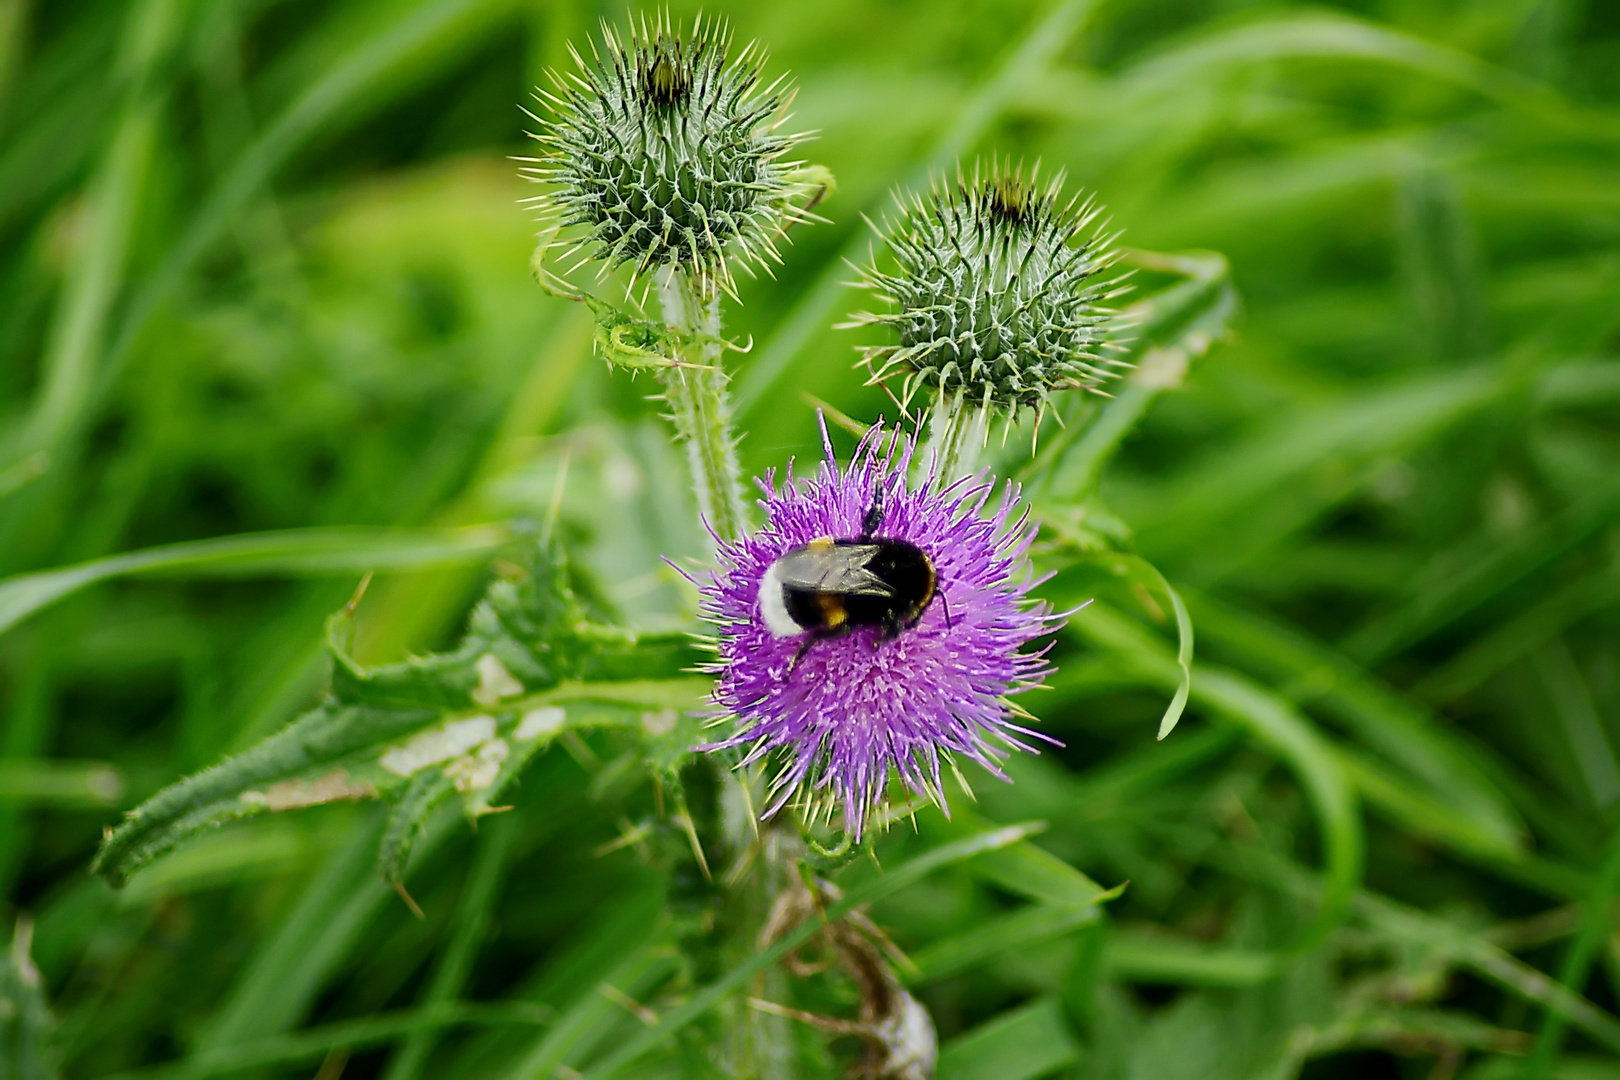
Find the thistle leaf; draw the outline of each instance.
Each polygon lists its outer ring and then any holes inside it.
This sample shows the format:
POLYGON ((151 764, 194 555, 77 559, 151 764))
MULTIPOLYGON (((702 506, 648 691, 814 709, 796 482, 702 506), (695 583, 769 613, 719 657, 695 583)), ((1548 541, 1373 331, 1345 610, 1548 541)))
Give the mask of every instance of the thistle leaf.
POLYGON ((665 720, 700 703, 707 682, 682 675, 696 660, 684 635, 641 635, 588 622, 568 585, 566 562, 555 540, 538 541, 528 565, 496 580, 472 614, 468 631, 458 649, 376 668, 363 668, 347 653, 353 613, 348 607, 329 619, 327 643, 333 664, 330 692, 315 708, 251 749, 164 789, 128 814, 104 839, 92 868, 117 886, 144 864, 205 831, 238 819, 338 801, 384 798, 396 803, 379 854, 384 878, 397 882, 428 814, 446 799, 457 796, 469 817, 490 813, 530 759, 566 729, 619 727, 648 735, 667 757, 666 736, 676 725, 665 720))

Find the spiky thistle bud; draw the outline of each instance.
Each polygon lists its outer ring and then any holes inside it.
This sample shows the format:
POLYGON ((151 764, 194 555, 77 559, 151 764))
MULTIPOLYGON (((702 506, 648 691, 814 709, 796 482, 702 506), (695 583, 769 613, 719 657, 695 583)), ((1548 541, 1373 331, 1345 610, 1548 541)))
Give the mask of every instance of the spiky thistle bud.
POLYGON ((787 226, 807 213, 800 200, 815 187, 809 171, 783 157, 805 137, 780 133, 793 92, 784 76, 762 84, 762 50, 752 43, 731 60, 732 34, 723 21, 698 19, 689 35, 672 26, 666 12, 620 36, 604 22, 602 47, 587 61, 571 48, 578 70, 565 77, 553 75, 557 92, 539 91, 555 118, 531 135, 548 149, 523 172, 551 189, 532 200, 557 231, 551 245, 584 255, 576 266, 594 258, 606 273, 629 264, 637 277, 661 266, 679 269, 704 292, 733 291, 728 260, 737 256, 745 268, 778 259, 774 244, 787 226))
POLYGON ((877 325, 892 328, 899 342, 859 347, 874 384, 903 373, 901 400, 907 406, 918 389, 927 387, 945 401, 1011 418, 1022 408, 1042 409, 1056 391, 1100 385, 1120 366, 1106 340, 1116 313, 1100 305, 1121 291, 1117 280, 1098 277, 1118 258, 1094 224, 1102 209, 1092 200, 1075 195, 1062 201, 1062 173, 1043 185, 1038 180, 1039 165, 1026 180, 1022 169, 994 162, 987 171, 976 163, 970 178, 959 168, 954 183, 936 181, 927 196, 897 197, 898 217, 876 225, 897 265, 891 274, 873 264, 861 270, 861 282, 888 304, 886 312, 858 312, 846 326, 877 325))

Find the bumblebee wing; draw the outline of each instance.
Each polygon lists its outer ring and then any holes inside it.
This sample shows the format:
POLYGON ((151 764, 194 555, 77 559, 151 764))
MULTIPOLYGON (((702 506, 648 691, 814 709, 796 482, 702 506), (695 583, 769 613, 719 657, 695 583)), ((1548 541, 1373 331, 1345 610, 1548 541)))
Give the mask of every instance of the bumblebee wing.
POLYGON ((841 544, 809 547, 789 552, 776 562, 776 573, 785 588, 824 593, 838 593, 875 596, 890 596, 893 591, 885 581, 866 568, 879 549, 875 544, 841 544))

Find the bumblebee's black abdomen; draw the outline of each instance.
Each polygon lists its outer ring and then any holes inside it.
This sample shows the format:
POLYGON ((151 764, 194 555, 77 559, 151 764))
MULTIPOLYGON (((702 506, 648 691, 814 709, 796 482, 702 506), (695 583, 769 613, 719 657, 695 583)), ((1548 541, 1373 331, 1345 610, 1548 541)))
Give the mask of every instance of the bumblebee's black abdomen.
POLYGON ((790 620, 790 626, 773 625, 773 633, 812 631, 835 633, 862 626, 882 626, 892 635, 916 623, 935 594, 937 582, 934 566, 926 553, 909 542, 883 539, 842 541, 825 538, 788 551, 773 565, 763 589, 779 591, 779 608, 776 597, 761 597, 768 623, 777 622, 771 615, 774 610, 790 620))
POLYGON ((889 586, 892 595, 880 596, 857 592, 841 597, 848 612, 848 621, 853 625, 875 625, 896 624, 908 626, 915 622, 932 598, 936 585, 935 571, 931 561, 921 549, 902 541, 883 541, 876 544, 878 551, 866 565, 866 569, 889 586))

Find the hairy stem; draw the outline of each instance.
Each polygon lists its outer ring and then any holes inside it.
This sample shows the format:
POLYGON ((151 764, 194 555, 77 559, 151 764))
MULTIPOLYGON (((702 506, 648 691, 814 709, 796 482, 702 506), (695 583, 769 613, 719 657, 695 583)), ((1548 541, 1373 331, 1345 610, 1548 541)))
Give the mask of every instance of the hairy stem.
POLYGON ((977 471, 981 452, 987 442, 990 419, 990 410, 966 402, 961 394, 949 395, 941 393, 937 398, 929 415, 927 441, 921 453, 915 460, 919 475, 926 475, 931 469, 943 485, 977 471))
POLYGON ((660 298, 665 321, 686 339, 678 357, 686 366, 666 368, 662 378, 678 436, 685 448, 701 515, 720 542, 730 542, 742 537, 748 520, 731 424, 731 408, 721 362, 724 346, 720 336, 719 295, 704 295, 684 273, 669 269, 660 276, 660 298))

